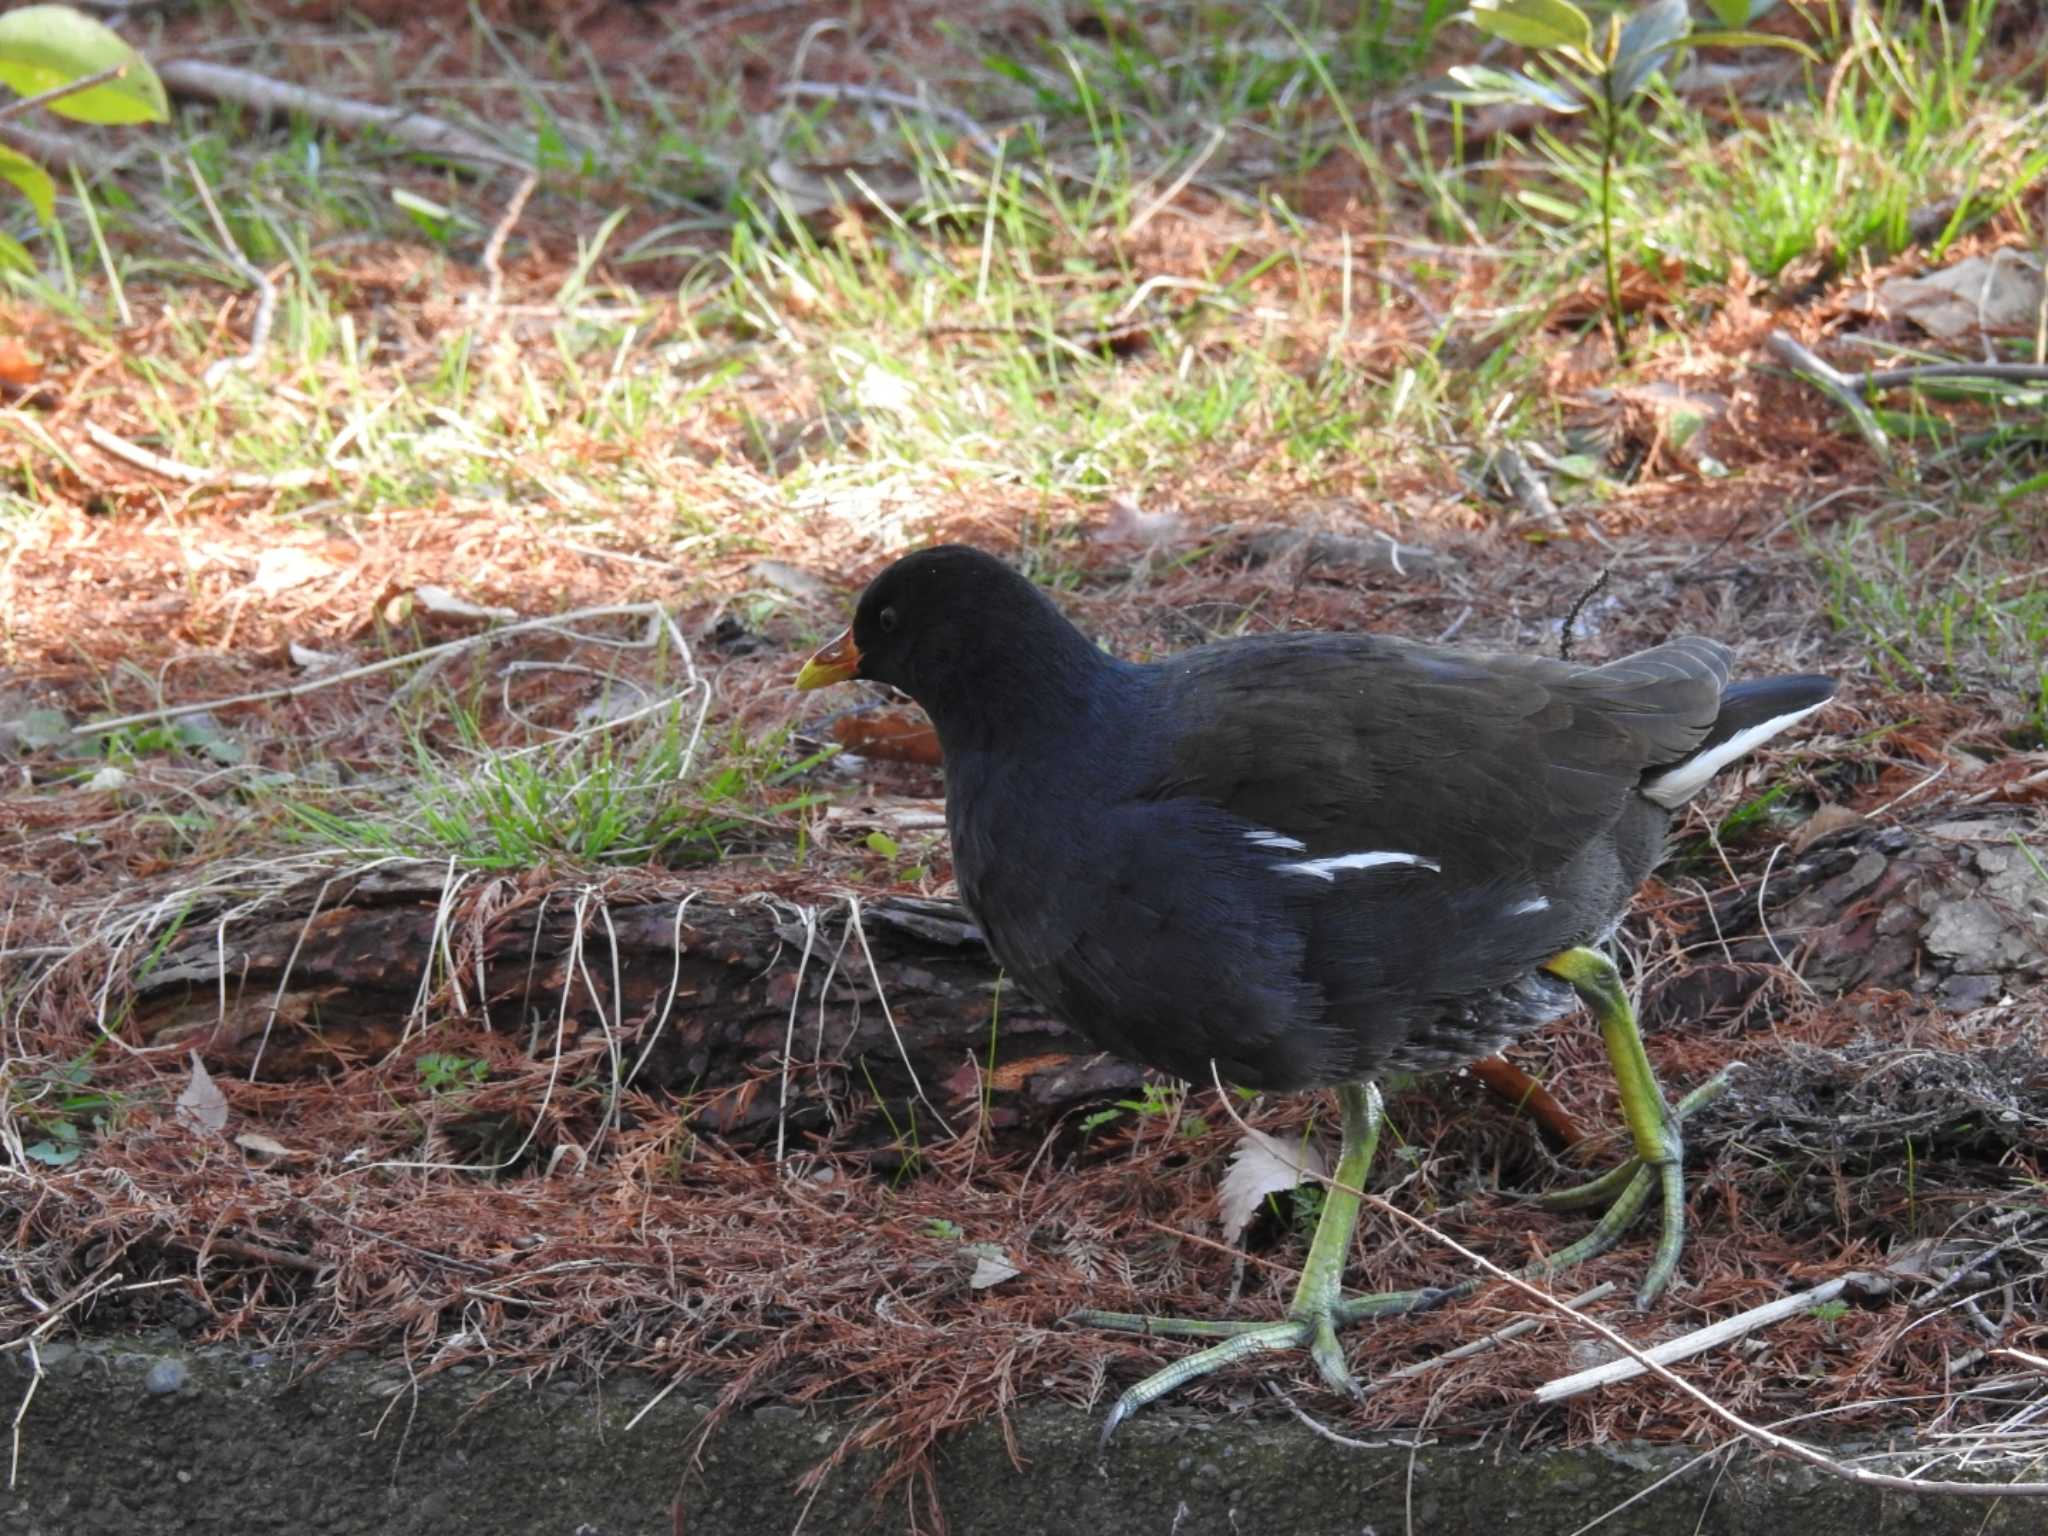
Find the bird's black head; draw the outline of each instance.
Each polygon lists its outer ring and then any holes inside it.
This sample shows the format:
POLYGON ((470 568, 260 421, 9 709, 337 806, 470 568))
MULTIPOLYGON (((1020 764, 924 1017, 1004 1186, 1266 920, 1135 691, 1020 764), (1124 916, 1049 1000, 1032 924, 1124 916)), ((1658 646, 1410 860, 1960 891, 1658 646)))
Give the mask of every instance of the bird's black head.
POLYGON ((988 715, 1035 713, 1033 706, 1068 693, 1078 674, 1107 661, 1032 583, 997 558, 968 546, 942 544, 900 558, 869 583, 858 604, 852 628, 814 656, 797 677, 798 688, 813 688, 856 677, 887 683, 910 695, 932 716, 943 737, 988 715))

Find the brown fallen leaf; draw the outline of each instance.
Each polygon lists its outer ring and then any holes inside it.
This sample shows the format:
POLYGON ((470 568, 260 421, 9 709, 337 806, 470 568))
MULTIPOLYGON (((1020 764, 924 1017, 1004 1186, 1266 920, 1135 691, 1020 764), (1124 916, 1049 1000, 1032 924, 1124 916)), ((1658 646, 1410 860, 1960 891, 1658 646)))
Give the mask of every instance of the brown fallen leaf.
POLYGON ((42 360, 28 348, 17 336, 0 336, 0 384, 12 389, 26 390, 42 382, 43 372, 42 360))
POLYGON ((191 1077, 179 1096, 176 1105, 178 1118, 190 1128, 202 1134, 218 1135, 226 1126, 229 1110, 225 1099, 194 1049, 190 1054, 191 1077))
POLYGON ((1841 804, 1823 804, 1808 819, 1793 830, 1787 840, 1793 854, 1800 854, 1820 838, 1852 828, 1863 821, 1863 815, 1841 804))
POLYGON ((1565 1148, 1570 1148, 1583 1139, 1584 1134, 1570 1115, 1538 1081, 1502 1057, 1494 1056, 1472 1062, 1467 1070, 1495 1095, 1530 1115, 1545 1132, 1565 1148))
POLYGON ((842 716, 832 723, 832 738, 849 751, 877 760, 937 767, 943 762, 936 731, 921 713, 905 710, 876 710, 842 716))
POLYGON ((1299 1140, 1284 1141, 1248 1127, 1237 1144, 1218 1192, 1221 1238, 1227 1244, 1237 1244, 1266 1196, 1291 1190, 1300 1183, 1327 1176, 1327 1162, 1321 1150, 1312 1143, 1299 1140))

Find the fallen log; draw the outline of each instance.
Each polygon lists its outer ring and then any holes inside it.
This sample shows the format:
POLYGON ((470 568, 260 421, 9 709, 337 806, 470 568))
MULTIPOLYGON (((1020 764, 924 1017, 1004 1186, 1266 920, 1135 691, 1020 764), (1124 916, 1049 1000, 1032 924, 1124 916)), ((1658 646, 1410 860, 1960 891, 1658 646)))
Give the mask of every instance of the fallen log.
MULTIPOLYGON (((532 1053, 608 1043, 638 1088, 694 1103, 693 1124, 725 1138, 755 1143, 829 1136, 842 1145, 887 1147, 909 1128, 983 1123, 997 1138, 1033 1146, 1076 1109, 1140 1092, 1142 1070, 1093 1048, 1019 989, 1008 986, 960 907, 904 894, 821 894, 766 875, 751 889, 730 869, 684 889, 622 893, 550 886, 544 876, 449 889, 444 866, 396 863, 287 894, 268 911, 225 928, 195 922, 135 979, 134 1027, 148 1044, 195 1047, 212 1070, 276 1081, 341 1070, 403 1048, 457 1050, 462 1028, 514 1035, 532 1053)), ((2048 977, 2048 887, 2019 838, 2033 811, 1987 806, 1971 819, 1849 829, 1697 912, 1698 964, 1644 999, 1650 1022, 1678 1028, 1744 1007, 1767 1019, 1772 978, 1791 986, 1781 955, 1810 989, 1836 996, 1876 987, 1956 1010, 2014 995, 2048 977)))
POLYGON ((341 1070, 398 1049, 430 1029, 423 1048, 451 1051, 462 1027, 515 1033, 533 1049, 573 1050, 609 1030, 638 1088, 679 1096, 738 1086, 746 1091, 710 1096, 701 1128, 744 1142, 832 1134, 844 1144, 881 1145, 937 1116, 955 1128, 985 1108, 997 1136, 1040 1138, 1076 1105, 1138 1090, 1141 1069, 1096 1051, 1020 991, 1009 986, 958 905, 906 896, 786 896, 720 883, 651 898, 527 886, 513 894, 466 887, 447 903, 445 866, 405 863, 292 893, 273 912, 216 931, 196 924, 136 980, 135 1024, 148 1044, 194 1047, 214 1071, 278 1081, 341 1070), (786 1104, 779 1087, 785 1052, 793 1070, 786 1104))

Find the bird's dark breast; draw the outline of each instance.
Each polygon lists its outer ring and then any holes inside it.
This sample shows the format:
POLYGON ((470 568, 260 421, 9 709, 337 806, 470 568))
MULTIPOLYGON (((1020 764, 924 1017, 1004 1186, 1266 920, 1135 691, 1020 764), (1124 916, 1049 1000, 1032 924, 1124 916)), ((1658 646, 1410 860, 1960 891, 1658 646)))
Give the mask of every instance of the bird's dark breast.
POLYGON ((1348 871, 1337 881, 1281 871, 1294 855, 1250 842, 1243 822, 1199 801, 1150 802, 1077 818, 1071 804, 1016 793, 1021 782, 999 768, 951 780, 948 809, 959 889, 1010 977, 1104 1050, 1200 1083, 1215 1074, 1234 1084, 1273 1091, 1327 1085, 1390 1070, 1426 1070, 1462 1064, 1569 1009, 1570 989, 1535 970, 1562 943, 1513 920, 1483 944, 1469 931, 1514 892, 1449 893, 1439 873, 1418 867, 1348 871), (1470 971, 1445 971, 1451 957, 1478 953, 1470 971))

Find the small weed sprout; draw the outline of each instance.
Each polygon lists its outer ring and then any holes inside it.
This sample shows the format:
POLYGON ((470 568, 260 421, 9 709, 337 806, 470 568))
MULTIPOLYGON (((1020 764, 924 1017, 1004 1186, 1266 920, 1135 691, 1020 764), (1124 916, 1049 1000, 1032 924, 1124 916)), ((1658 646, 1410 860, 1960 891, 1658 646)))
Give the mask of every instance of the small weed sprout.
POLYGON ((1814 55, 1796 40, 1740 29, 1775 4, 1775 0, 1711 0, 1712 9, 1725 26, 1718 30, 1694 30, 1686 0, 1652 0, 1625 23, 1619 13, 1609 14, 1603 30, 1572 0, 1474 0, 1466 19, 1495 37, 1537 51, 1544 63, 1521 71, 1463 65, 1449 71, 1453 85, 1439 89, 1448 99, 1473 104, 1523 104, 1564 115, 1591 112, 1598 139, 1600 240, 1607 312, 1619 358, 1627 362, 1626 320, 1614 243, 1614 176, 1622 128, 1635 99, 1657 71, 1684 49, 1712 46, 1773 46, 1814 55))
POLYGON ((449 1053, 426 1053, 416 1063, 419 1076, 431 1095, 438 1097, 444 1094, 481 1086, 488 1075, 488 1065, 482 1060, 449 1053))

